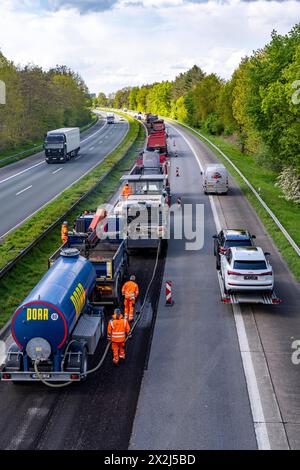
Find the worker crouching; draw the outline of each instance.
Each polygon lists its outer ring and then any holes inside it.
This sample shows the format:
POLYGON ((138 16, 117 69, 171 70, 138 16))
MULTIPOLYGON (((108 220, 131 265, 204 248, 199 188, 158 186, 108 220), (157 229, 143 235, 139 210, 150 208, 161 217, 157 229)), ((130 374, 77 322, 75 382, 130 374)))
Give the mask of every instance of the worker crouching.
POLYGON ((134 319, 134 308, 136 300, 139 294, 139 288, 136 282, 135 281, 136 279, 134 275, 132 275, 129 281, 124 284, 122 290, 122 294, 124 297, 124 310, 125 318, 130 320, 128 321, 133 321, 134 319))
POLYGON ((130 326, 127 319, 123 317, 122 313, 121 313, 120 309, 115 309, 114 313, 111 320, 109 321, 108 328, 108 338, 111 342, 111 344, 113 355, 113 363, 118 366, 120 358, 122 360, 126 359, 125 358, 125 341, 130 332, 130 326))

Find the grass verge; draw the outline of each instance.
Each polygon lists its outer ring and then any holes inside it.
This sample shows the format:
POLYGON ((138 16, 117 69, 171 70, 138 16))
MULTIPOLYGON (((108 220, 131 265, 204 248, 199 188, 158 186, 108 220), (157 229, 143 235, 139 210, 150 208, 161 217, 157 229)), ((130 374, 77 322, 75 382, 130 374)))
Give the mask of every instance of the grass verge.
POLYGON ((128 117, 130 126, 127 134, 123 140, 116 149, 112 152, 93 170, 70 188, 64 191, 54 200, 48 204, 34 215, 20 227, 6 237, 0 247, 0 270, 10 261, 15 258, 17 254, 25 248, 43 232, 56 220, 64 214, 82 195, 95 186, 100 178, 107 174, 111 167, 121 159, 131 146, 137 137, 139 130, 139 123, 132 118, 128 117))
MULTIPOLYGON (((61 245, 60 232, 60 226, 58 226, 34 248, 18 262, 16 266, 7 274, 3 277, 0 283, 0 329, 10 318, 14 311, 38 282, 47 270, 47 264, 49 256, 61 245)), ((144 138, 144 127, 136 123, 131 130, 132 138, 127 140, 126 153, 124 150, 124 142, 122 156, 114 170, 104 179, 101 187, 96 189, 87 199, 78 205, 76 209, 68 216, 69 220, 75 219, 77 215, 87 208, 95 208, 101 204, 105 203, 115 191, 119 185, 119 180, 122 175, 133 166, 136 156, 137 150, 143 146, 144 138)))
MULTIPOLYGON (((1 152, 0 157, 0 168, 16 162, 23 159, 42 151, 43 147, 44 140, 38 140, 34 141, 28 141, 27 143, 17 147, 12 150, 12 149, 1 152), (5 160, 10 156, 9 160, 5 160)), ((87 130, 96 124, 98 117, 94 113, 91 122, 84 126, 80 127, 81 133, 87 130)))
MULTIPOLYGON (((294 203, 285 200, 281 190, 275 186, 277 175, 275 172, 258 166, 254 158, 248 155, 242 154, 235 145, 226 141, 221 137, 213 136, 200 130, 199 131, 229 157, 231 161, 235 164, 257 191, 259 191, 261 196, 297 244, 300 245, 300 208, 294 203)), ((193 132, 197 138, 201 140, 211 149, 227 168, 239 185, 245 195, 250 202, 262 221, 267 231, 274 241, 278 249, 298 282, 300 282, 300 259, 292 247, 262 206, 250 189, 230 164, 204 139, 195 132, 193 132)))

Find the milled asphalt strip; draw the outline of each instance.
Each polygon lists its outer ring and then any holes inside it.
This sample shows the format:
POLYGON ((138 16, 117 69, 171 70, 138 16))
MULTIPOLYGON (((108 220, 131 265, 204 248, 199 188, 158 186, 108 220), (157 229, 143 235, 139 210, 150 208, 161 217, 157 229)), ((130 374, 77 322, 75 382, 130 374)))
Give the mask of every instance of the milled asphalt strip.
MULTIPOLYGON (((45 164, 45 160, 43 158, 43 160, 36 164, 23 170, 0 181, 0 185, 1 184, 26 172, 37 167, 38 166, 42 164, 45 164)), ((99 130, 92 134, 84 140, 80 141, 80 144, 84 143, 92 137, 99 133, 99 132, 104 130, 107 125, 107 123, 105 123, 99 130)), ((2 236, 4 236, 3 234, 2 236)))
MULTIPOLYGON (((239 344, 240 350, 247 386, 251 408, 256 437, 259 450, 270 450, 271 448, 267 427, 265 420, 261 399, 256 376, 250 350, 244 322, 239 305, 232 305, 239 344)), ((185 136, 176 128, 170 124, 169 124, 186 142, 194 155, 201 171, 203 171, 202 165, 194 148, 185 136)), ((209 198, 217 231, 220 231, 221 225, 214 201, 213 197, 211 195, 209 198)))
MULTIPOLYGON (((116 144, 104 157, 101 162, 97 162, 94 166, 90 167, 87 171, 63 190, 64 191, 65 191, 70 188, 76 183, 79 181, 101 163, 103 163, 109 154, 110 154, 120 145, 127 135, 129 130, 129 123, 127 120, 127 130, 121 141, 116 144)), ((15 226, 4 234, 0 236, 0 238, 3 238, 20 226, 38 212, 61 195, 61 193, 59 193, 31 214, 28 216, 15 226)))
POLYGON ((211 146, 219 152, 234 169, 239 175, 250 189, 256 197, 283 234, 299 256, 300 256, 300 248, 289 234, 276 216, 262 198, 252 185, 235 164, 231 160, 229 157, 204 135, 187 125, 183 124, 183 126, 189 129, 193 132, 197 134, 203 139, 207 141, 211 146))

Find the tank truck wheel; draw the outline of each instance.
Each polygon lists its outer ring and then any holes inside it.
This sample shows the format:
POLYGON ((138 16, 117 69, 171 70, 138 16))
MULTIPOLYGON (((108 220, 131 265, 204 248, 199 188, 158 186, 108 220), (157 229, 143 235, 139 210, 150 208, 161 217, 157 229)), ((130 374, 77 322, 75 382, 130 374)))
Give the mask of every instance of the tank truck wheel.
POLYGON ((88 355, 87 348, 84 346, 83 345, 81 350, 82 354, 81 359, 80 371, 82 375, 81 380, 84 381, 88 378, 87 377, 86 373, 88 370, 88 355))

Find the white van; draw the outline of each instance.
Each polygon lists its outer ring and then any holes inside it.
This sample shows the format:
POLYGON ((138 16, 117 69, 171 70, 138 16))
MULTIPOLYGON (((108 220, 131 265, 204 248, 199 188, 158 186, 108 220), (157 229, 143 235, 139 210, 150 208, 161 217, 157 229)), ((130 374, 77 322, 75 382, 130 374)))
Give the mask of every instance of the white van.
POLYGON ((203 174, 203 189, 205 194, 213 193, 222 194, 227 194, 228 190, 228 174, 227 170, 224 165, 220 164, 208 164, 205 168, 203 174))

